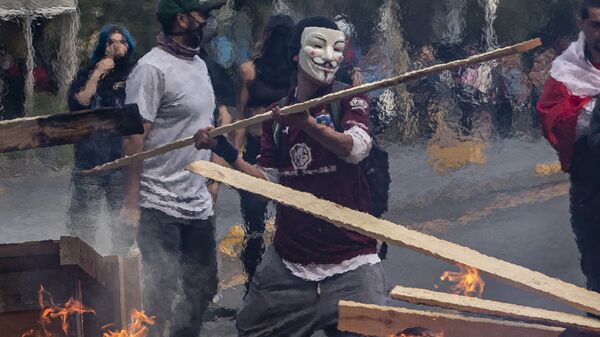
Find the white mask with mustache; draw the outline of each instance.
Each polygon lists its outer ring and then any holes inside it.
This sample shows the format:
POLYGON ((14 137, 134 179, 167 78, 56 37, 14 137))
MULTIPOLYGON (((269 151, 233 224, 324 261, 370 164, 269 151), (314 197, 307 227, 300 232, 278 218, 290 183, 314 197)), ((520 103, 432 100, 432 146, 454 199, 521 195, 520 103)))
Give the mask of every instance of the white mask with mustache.
POLYGON ((345 37, 344 33, 338 30, 320 27, 306 27, 302 33, 301 42, 301 48, 299 54, 299 64, 302 70, 318 81, 325 84, 331 84, 335 80, 335 76, 340 64, 343 60, 343 54, 345 47, 345 37))

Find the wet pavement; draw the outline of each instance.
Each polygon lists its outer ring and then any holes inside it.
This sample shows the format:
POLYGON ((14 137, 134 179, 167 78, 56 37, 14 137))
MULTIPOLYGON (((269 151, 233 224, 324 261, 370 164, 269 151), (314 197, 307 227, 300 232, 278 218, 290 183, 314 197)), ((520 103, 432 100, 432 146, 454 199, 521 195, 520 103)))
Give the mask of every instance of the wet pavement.
MULTIPOLYGON (((555 156, 551 148, 542 140, 532 143, 510 140, 488 144, 484 151, 485 161, 481 164, 471 164, 454 171, 448 171, 441 175, 435 170, 425 144, 408 147, 395 145, 387 147, 391 157, 392 189, 392 204, 386 218, 395 222, 480 251, 486 254, 515 263, 580 286, 584 286, 584 279, 579 269, 578 254, 569 222, 568 203, 568 182, 565 175, 540 176, 535 174, 535 164, 555 162, 555 156)), ((65 234, 66 211, 69 197, 70 170, 50 170, 43 166, 21 161, 13 161, 0 170, 0 244, 39 240, 56 239, 65 234)), ((244 276, 237 254, 242 236, 230 227, 241 222, 237 192, 222 187, 217 206, 218 219, 217 238, 222 243, 220 247, 220 276, 222 289, 211 308, 210 321, 205 324, 202 336, 236 336, 233 317, 220 317, 223 308, 235 309, 242 297, 244 276)), ((388 258, 384 263, 389 284, 432 289, 443 270, 456 270, 455 267, 404 248, 390 247, 388 258)), ((484 276, 486 283, 484 298, 550 309, 577 312, 569 307, 532 293, 511 287, 484 276)), ((96 249, 105 255, 110 248, 108 230, 105 223, 98 233, 96 249)), ((390 305, 403 305, 392 301, 390 305)))

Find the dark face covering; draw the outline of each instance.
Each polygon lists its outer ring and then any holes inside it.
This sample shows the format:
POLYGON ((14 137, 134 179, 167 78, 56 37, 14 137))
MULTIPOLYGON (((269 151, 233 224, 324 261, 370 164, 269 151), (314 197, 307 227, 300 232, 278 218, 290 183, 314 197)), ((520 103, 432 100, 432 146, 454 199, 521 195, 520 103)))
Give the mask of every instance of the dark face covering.
POLYGON ((114 60, 115 66, 115 70, 124 69, 128 68, 129 64, 127 56, 127 54, 124 56, 120 57, 116 57, 114 60))
POLYGON ((202 23, 198 22, 193 16, 189 15, 190 21, 190 25, 186 31, 182 34, 184 38, 184 42, 187 47, 194 48, 198 48, 201 44, 203 39, 204 31, 204 27, 206 26, 206 22, 202 23), (192 28, 193 25, 191 25, 192 22, 196 22, 197 26, 196 28, 192 28))

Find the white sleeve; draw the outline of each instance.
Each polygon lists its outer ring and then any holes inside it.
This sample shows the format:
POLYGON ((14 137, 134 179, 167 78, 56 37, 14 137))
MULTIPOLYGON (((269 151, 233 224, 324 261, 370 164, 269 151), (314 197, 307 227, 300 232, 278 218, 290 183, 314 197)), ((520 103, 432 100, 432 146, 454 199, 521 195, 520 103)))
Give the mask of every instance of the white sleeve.
POLYGON ((362 128, 358 126, 354 126, 343 133, 352 136, 353 144, 351 154, 347 157, 342 159, 347 162, 351 164, 357 164, 359 163, 368 156, 372 147, 373 143, 371 136, 362 128))
POLYGON ((164 91, 164 78, 162 72, 153 66, 148 64, 138 64, 129 76, 126 83, 126 103, 130 104, 134 103, 138 105, 140 114, 144 120, 152 122, 156 119, 157 113, 160 107, 164 91))
POLYGON ((265 177, 267 181, 275 183, 279 183, 280 179, 279 172, 279 170, 275 168, 267 168, 256 165, 261 171, 265 177))

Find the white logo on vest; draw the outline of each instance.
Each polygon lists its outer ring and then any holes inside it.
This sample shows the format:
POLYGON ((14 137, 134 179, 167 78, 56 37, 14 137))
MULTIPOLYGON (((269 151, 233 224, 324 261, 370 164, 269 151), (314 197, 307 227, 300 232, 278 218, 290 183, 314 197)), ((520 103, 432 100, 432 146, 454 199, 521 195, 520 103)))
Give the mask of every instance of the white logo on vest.
POLYGON ((293 165, 296 170, 306 170, 312 161, 312 157, 311 148, 304 143, 300 143, 294 145, 290 150, 290 155, 291 161, 293 165))
POLYGON ((353 98, 349 104, 350 104, 352 110, 361 110, 365 113, 368 107, 368 102, 363 99, 358 97, 354 97, 356 98, 353 98))

